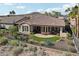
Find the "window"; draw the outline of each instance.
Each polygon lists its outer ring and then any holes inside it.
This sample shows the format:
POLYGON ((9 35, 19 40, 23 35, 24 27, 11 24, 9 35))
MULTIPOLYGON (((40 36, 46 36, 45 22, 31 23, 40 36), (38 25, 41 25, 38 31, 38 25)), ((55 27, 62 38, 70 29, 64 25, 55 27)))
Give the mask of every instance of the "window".
POLYGON ((28 31, 28 26, 22 26, 22 31, 28 31))

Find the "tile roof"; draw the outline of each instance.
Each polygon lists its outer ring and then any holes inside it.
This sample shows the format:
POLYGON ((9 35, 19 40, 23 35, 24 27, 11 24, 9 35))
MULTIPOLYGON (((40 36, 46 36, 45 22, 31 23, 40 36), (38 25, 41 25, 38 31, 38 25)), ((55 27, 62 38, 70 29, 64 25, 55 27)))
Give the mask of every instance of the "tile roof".
POLYGON ((33 13, 22 15, 18 15, 10 16, 6 16, 0 17, 0 23, 15 23, 19 24, 24 23, 28 23, 30 25, 42 25, 55 26, 65 26, 65 24, 64 19, 55 18, 55 17, 48 16, 35 12, 33 13))

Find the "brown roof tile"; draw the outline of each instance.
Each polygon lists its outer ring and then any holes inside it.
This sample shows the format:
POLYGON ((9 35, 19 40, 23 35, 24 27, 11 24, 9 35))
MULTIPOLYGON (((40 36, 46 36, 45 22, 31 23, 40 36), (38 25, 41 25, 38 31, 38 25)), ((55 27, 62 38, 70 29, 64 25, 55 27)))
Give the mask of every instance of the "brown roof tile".
POLYGON ((34 13, 22 15, 17 15, 11 16, 7 17, 9 16, 1 17, 0 16, 0 21, 1 19, 0 23, 12 23, 16 22, 18 24, 26 23, 30 25, 42 25, 55 26, 65 26, 65 24, 64 19, 55 18, 55 17, 48 16, 35 12, 34 13))

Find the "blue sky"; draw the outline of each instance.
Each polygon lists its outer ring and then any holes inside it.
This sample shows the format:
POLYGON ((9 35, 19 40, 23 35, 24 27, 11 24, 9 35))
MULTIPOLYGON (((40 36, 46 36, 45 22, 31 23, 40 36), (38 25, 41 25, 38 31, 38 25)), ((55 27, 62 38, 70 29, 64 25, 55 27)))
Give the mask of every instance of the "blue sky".
POLYGON ((77 4, 73 3, 69 4, 71 3, 0 3, 0 15, 5 15, 9 14, 9 11, 14 10, 15 10, 16 14, 24 14, 34 12, 40 12, 44 13, 45 11, 50 12, 53 10, 53 11, 56 10, 54 11, 59 11, 63 14, 67 14, 64 12, 66 8, 67 9, 69 7, 75 6, 77 4))

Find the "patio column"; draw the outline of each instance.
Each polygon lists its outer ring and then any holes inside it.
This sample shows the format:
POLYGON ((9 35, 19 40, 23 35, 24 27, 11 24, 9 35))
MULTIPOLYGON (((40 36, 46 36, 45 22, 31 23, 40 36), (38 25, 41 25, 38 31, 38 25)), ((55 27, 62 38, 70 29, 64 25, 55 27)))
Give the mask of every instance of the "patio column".
POLYGON ((41 26, 41 34, 43 31, 43 26, 41 26))
POLYGON ((45 27, 45 33, 46 31, 46 25, 45 27))
POLYGON ((51 31, 51 25, 50 27, 50 33, 51 31))
POLYGON ((52 28, 50 25, 50 31, 51 33, 52 28))
POLYGON ((22 26, 21 24, 19 31, 20 32, 22 32, 22 26))
POLYGON ((60 29, 60 37, 62 34, 63 28, 61 26, 60 29))
POLYGON ((47 33, 48 31, 48 25, 47 27, 47 33))
POLYGON ((33 32, 33 26, 30 26, 30 32, 33 32))

